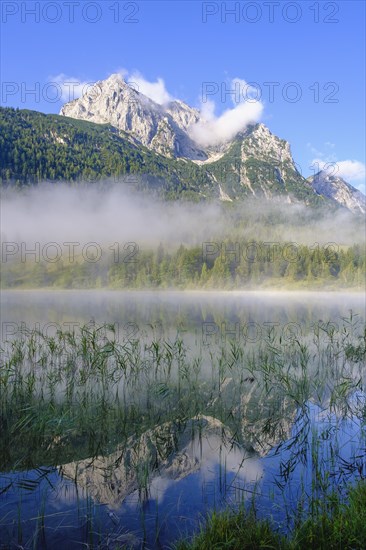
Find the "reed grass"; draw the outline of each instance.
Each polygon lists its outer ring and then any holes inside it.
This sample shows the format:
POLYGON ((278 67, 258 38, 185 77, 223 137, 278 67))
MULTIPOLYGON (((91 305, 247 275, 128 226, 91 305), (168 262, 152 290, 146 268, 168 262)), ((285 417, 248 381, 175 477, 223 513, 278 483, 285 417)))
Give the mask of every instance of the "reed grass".
MULTIPOLYGON (((365 442, 366 427, 365 368, 366 332, 359 317, 351 314, 336 333, 333 324, 321 322, 306 337, 285 339, 272 328, 255 348, 233 341, 211 347, 189 348, 182 338, 118 341, 113 326, 85 327, 78 331, 58 331, 52 338, 35 330, 25 330, 15 339, 3 343, 0 378, 0 495, 12 490, 33 491, 56 472, 61 464, 110 454, 120 447, 136 445, 148 431, 166 425, 172 427, 160 433, 162 449, 177 450, 170 443, 173 434, 183 433, 191 419, 209 416, 221 421, 230 431, 232 443, 263 454, 279 455, 278 471, 273 480, 274 488, 285 493, 293 483, 294 472, 300 467, 311 475, 311 494, 306 494, 305 472, 302 486, 297 488, 297 509, 280 502, 290 537, 247 511, 211 515, 204 529, 192 543, 181 543, 179 548, 322 548, 317 541, 328 540, 332 545, 323 548, 362 548, 366 547, 362 508, 365 504, 364 483, 349 489, 349 483, 366 479, 365 442), (351 425, 356 425, 359 432, 352 459, 344 459, 339 439, 351 425), (30 470, 37 473, 30 478, 26 472, 30 470), (17 481, 9 475, 18 472, 17 481)), ((149 486, 156 469, 155 461, 133 463, 142 503, 149 495, 149 486)), ((101 540, 103 526, 96 526, 92 502, 88 499, 85 526, 85 544, 92 548, 101 540)), ((33 546, 45 535, 47 521, 44 504, 34 528, 33 546)), ((23 525, 20 505, 18 517, 17 544, 23 544, 23 525)), ((191 436, 201 429, 199 421, 193 425, 191 436)), ((7 522, 5 514, 0 520, 1 525, 7 522)), ((157 522, 155 528, 158 539, 159 527, 157 522)))

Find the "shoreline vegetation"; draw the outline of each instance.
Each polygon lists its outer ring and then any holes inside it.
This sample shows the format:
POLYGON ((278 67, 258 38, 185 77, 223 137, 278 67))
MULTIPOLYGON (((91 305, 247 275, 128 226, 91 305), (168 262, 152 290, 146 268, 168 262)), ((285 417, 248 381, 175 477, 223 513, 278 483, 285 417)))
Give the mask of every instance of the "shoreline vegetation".
POLYGON ((302 519, 295 519, 295 525, 288 535, 283 534, 269 519, 258 518, 254 506, 248 510, 214 512, 203 522, 199 531, 190 542, 182 540, 176 545, 176 550, 255 550, 259 549, 286 550, 364 550, 366 546, 366 481, 364 478, 355 485, 348 488, 346 501, 342 501, 337 493, 330 494, 323 500, 309 499, 307 506, 313 513, 302 519))
POLYGON ((347 292, 356 293, 366 293, 366 281, 356 285, 348 286, 334 284, 328 285, 324 283, 317 286, 310 284, 292 284, 284 285, 277 281, 268 281, 267 285, 257 285, 242 287, 234 287, 230 289, 220 288, 210 288, 189 286, 185 287, 159 287, 155 289, 148 287, 141 287, 91 286, 87 287, 83 286, 74 286, 70 287, 64 286, 34 286, 30 285, 12 286, 0 285, 0 291, 29 291, 34 291, 38 290, 43 291, 77 291, 92 290, 116 292, 151 292, 158 293, 181 292, 194 292, 208 294, 214 294, 224 292, 234 295, 236 293, 269 293, 273 292, 280 293, 292 292, 294 293, 301 292, 308 294, 316 292, 337 293, 347 292))
POLYGON ((354 245, 344 249, 336 250, 331 247, 312 247, 301 245, 294 247, 293 243, 282 243, 279 253, 264 248, 267 243, 257 242, 244 243, 246 254, 235 254, 235 243, 228 242, 224 249, 215 246, 215 251, 208 253, 200 247, 186 247, 182 245, 174 251, 164 249, 161 243, 155 250, 141 251, 136 246, 124 256, 112 254, 111 250, 100 250, 97 256, 90 255, 86 258, 80 255, 68 261, 61 257, 56 261, 46 261, 41 256, 34 261, 11 256, 2 262, 1 275, 1 289, 27 288, 41 288, 90 289, 94 288, 158 290, 173 289, 221 290, 284 289, 330 290, 335 289, 365 289, 366 255, 363 245, 354 245), (258 256, 258 250, 263 252, 258 256))

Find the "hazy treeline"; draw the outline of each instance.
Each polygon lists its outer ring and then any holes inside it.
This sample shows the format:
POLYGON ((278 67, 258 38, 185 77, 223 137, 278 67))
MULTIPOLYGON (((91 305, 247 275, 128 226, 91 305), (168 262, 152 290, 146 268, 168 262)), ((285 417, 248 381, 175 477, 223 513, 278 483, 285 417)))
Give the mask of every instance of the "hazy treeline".
POLYGON ((182 245, 174 252, 166 251, 161 244, 154 250, 140 250, 136 244, 132 243, 123 249, 103 250, 100 256, 89 251, 87 256, 76 256, 71 260, 61 258, 56 262, 44 260, 23 262, 10 261, 2 264, 2 287, 21 287, 98 288, 104 287, 119 288, 180 288, 235 289, 265 286, 352 287, 363 288, 366 268, 366 257, 363 249, 359 244, 345 249, 336 250, 333 246, 313 247, 288 243, 272 246, 267 243, 250 241, 234 242, 227 241, 220 243, 205 243, 200 247, 186 247, 182 245))
POLYGON ((62 184, 55 186, 47 184, 18 191, 9 189, 2 191, 2 287, 45 287, 78 288, 106 287, 119 288, 242 288, 258 286, 285 285, 363 287, 365 268, 365 236, 363 219, 345 210, 335 211, 308 208, 302 205, 254 200, 233 204, 216 202, 200 204, 160 201, 151 197, 130 192, 118 185, 85 185, 77 188, 62 184))

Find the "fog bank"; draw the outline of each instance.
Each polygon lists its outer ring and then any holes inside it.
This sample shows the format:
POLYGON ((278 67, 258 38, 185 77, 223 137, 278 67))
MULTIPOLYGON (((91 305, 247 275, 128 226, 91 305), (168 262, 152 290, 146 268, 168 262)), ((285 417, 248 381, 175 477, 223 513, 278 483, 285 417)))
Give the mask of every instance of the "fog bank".
POLYGON ((20 190, 8 189, 2 191, 1 220, 1 237, 3 242, 45 243, 54 242, 96 242, 102 246, 116 243, 136 242, 141 246, 156 246, 161 242, 167 246, 198 245, 208 240, 231 237, 236 239, 296 242, 300 244, 308 244, 334 242, 344 246, 365 242, 365 229, 363 220, 343 209, 335 213, 315 211, 302 205, 295 205, 267 201, 263 198, 239 203, 235 205, 217 202, 203 202, 199 204, 176 202, 163 202, 149 196, 134 193, 120 185, 90 185, 70 186, 66 184, 43 184, 38 186, 20 190))

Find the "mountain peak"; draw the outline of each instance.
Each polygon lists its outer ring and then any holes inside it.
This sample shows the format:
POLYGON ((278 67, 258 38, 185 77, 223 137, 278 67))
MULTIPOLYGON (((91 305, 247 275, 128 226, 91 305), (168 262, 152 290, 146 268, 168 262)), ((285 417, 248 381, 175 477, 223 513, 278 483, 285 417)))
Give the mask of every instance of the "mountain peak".
POLYGON ((321 170, 316 174, 308 179, 313 188, 317 193, 326 197, 349 209, 353 212, 366 213, 366 196, 339 176, 331 174, 325 170, 321 170))
POLYGON ((270 131, 266 125, 262 123, 259 123, 247 129, 243 143, 243 151, 247 157, 255 155, 278 165, 279 165, 285 162, 290 164, 293 170, 296 168, 293 160, 289 143, 285 140, 279 138, 270 131))
POLYGON ((113 73, 104 81, 101 82, 109 82, 113 83, 114 82, 123 84, 127 84, 126 83, 123 77, 120 73, 113 73))
POLYGON ((200 199, 213 198, 234 202, 248 197, 255 197, 259 202, 272 199, 283 203, 301 203, 307 206, 325 205, 333 211, 336 205, 341 205, 353 212, 362 213, 366 211, 366 198, 358 191, 341 178, 322 172, 307 180, 298 172, 290 154, 288 142, 275 136, 263 125, 251 126, 220 151, 211 152, 209 159, 191 162, 188 156, 200 153, 191 149, 185 133, 178 125, 167 110, 176 108, 176 116, 196 117, 198 112, 181 103, 175 103, 166 110, 137 101, 130 106, 123 100, 127 85, 104 94, 105 86, 99 87, 97 83, 90 97, 86 94, 82 102, 75 102, 67 106, 71 111, 75 110, 76 118, 89 120, 87 124, 31 111, 0 108, 0 121, 6 128, 5 147, 14 153, 3 167, 3 181, 17 182, 20 174, 14 171, 17 148, 21 153, 21 173, 26 175, 20 181, 28 183, 44 179, 59 180, 84 178, 84 174, 97 179, 117 175, 122 177, 137 174, 143 186, 147 185, 170 198, 184 196, 200 199), (112 134, 110 127, 97 128, 93 121, 100 117, 99 122, 106 122, 102 115, 111 117, 115 127, 122 121, 130 124, 130 134, 116 130, 112 134), (36 177, 25 170, 28 147, 33 144, 31 158, 37 158, 36 177), (146 135, 150 140, 150 153, 141 144, 146 135), (168 160, 154 153, 162 151, 165 156, 173 157, 168 160), (42 144, 42 152, 38 148, 38 143, 42 144), (183 163, 179 158, 184 157, 183 163))
POLYGON ((260 135, 272 135, 272 134, 267 126, 263 123, 259 123, 255 125, 252 132, 260 135))
POLYGON ((182 157, 194 160, 203 160, 207 159, 207 154, 192 141, 187 132, 188 127, 198 121, 200 116, 199 112, 178 99, 163 106, 158 104, 142 93, 134 89, 133 85, 126 82, 120 74, 115 73, 105 80, 99 81, 80 98, 64 105, 60 111, 61 115, 97 123, 108 123, 130 136, 132 140, 136 140, 145 146, 167 157, 182 157))
POLYGON ((59 114, 100 124, 108 123, 124 133, 134 144, 138 143, 163 156, 171 158, 192 160, 199 164, 210 164, 214 170, 216 163, 232 165, 231 155, 235 156, 234 170, 238 175, 239 182, 237 186, 224 182, 220 174, 215 177, 223 194, 232 199, 248 192, 256 196, 263 195, 267 198, 280 194, 291 200, 296 194, 308 201, 321 195, 355 212, 366 212, 365 196, 341 179, 322 171, 308 181, 299 173, 293 160, 289 143, 273 134, 263 122, 249 125, 230 141, 220 143, 214 147, 200 146, 193 140, 191 129, 203 121, 200 111, 191 107, 182 100, 175 99, 163 105, 158 104, 143 93, 134 89, 133 84, 126 82, 121 74, 115 73, 104 80, 99 81, 80 98, 63 106, 59 114))
MULTIPOLYGON (((196 125, 203 121, 201 112, 179 99, 175 99, 163 105, 158 104, 143 93, 135 89, 133 83, 126 82, 121 74, 114 73, 104 80, 98 81, 92 88, 88 89, 82 97, 64 105, 59 114, 73 118, 85 120, 96 123, 108 123, 131 136, 131 139, 165 156, 172 157, 186 158, 197 161, 204 161, 213 157, 218 152, 223 152, 232 141, 223 141, 215 146, 208 147, 195 140, 191 130, 196 125)), ((254 138, 259 142, 269 142, 273 136, 267 127, 262 123, 250 127, 254 138)), ((236 135, 243 136, 248 132, 244 130, 236 135)))

